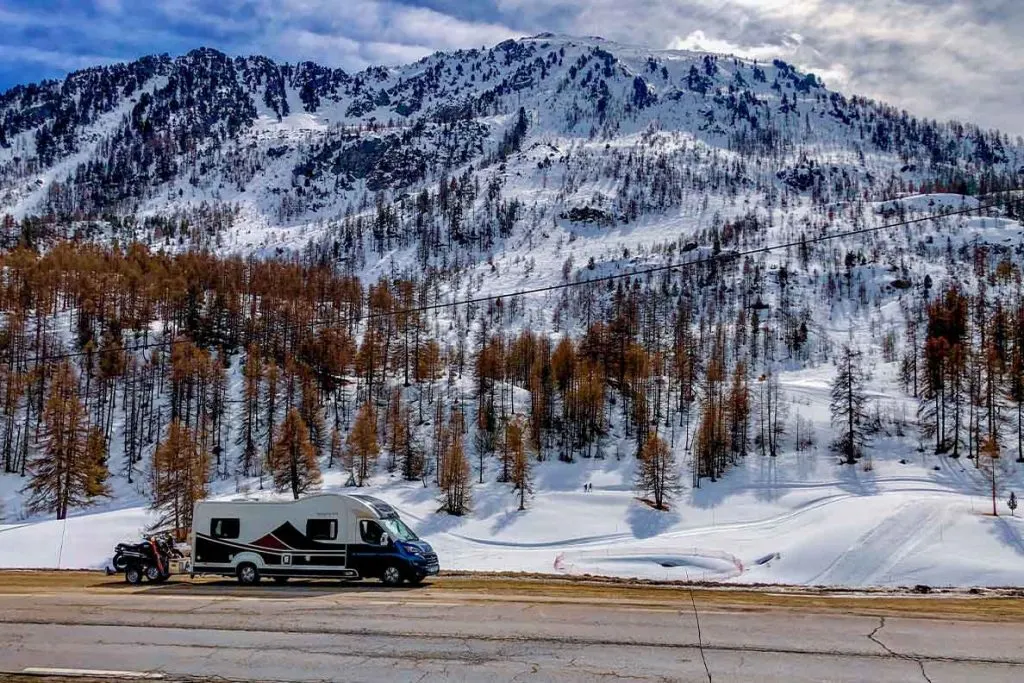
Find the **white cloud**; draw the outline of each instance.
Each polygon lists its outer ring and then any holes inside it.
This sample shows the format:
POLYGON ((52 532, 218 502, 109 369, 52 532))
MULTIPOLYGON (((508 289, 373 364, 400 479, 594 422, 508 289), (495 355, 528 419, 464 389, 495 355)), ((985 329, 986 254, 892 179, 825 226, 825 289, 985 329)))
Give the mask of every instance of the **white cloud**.
POLYGON ((687 51, 708 52, 733 55, 741 58, 762 60, 791 55, 795 52, 802 40, 798 34, 793 36, 789 40, 777 45, 764 44, 756 46, 744 46, 718 38, 711 38, 705 35, 704 31, 698 29, 692 32, 684 38, 676 36, 670 42, 666 49, 687 51))
POLYGON ((29 63, 69 72, 93 66, 97 66, 118 61, 108 57, 88 54, 75 54, 54 50, 47 50, 38 48, 4 45, 0 44, 0 61, 12 63, 29 63))
POLYGON ((781 57, 822 77, 830 86, 883 100, 921 115, 942 119, 954 117, 1004 129, 1013 133, 1024 134, 1024 119, 1017 114, 1024 106, 1024 91, 1015 87, 1024 62, 1024 5, 1017 0, 646 0, 642 3, 623 0, 495 0, 503 16, 515 18, 517 26, 575 34, 598 34, 610 39, 642 45, 723 51, 753 58, 781 57), (803 37, 798 46, 789 41, 794 34, 803 37))
POLYGON ((828 64, 820 53, 805 45, 803 35, 794 32, 783 36, 778 44, 765 43, 751 46, 734 43, 724 39, 708 37, 702 30, 695 30, 685 37, 673 37, 666 49, 724 54, 752 60, 767 61, 778 58, 785 60, 804 70, 813 72, 831 88, 842 89, 849 85, 850 71, 841 64, 828 64))
POLYGON ((255 6, 257 16, 266 18, 264 33, 272 41, 274 33, 282 30, 310 30, 322 35, 331 35, 366 44, 363 54, 386 54, 398 57, 414 54, 421 56, 429 52, 492 44, 520 34, 497 23, 467 21, 432 9, 410 6, 387 0, 347 0, 341 3, 330 0, 257 0, 240 4, 255 6))

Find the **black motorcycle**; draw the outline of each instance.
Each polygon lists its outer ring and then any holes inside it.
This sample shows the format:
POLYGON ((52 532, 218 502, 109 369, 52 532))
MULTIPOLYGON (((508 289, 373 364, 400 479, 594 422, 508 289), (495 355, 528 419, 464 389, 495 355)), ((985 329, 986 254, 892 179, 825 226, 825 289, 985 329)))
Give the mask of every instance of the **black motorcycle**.
POLYGON ((127 583, 135 585, 141 583, 143 579, 156 583, 165 582, 171 576, 171 559, 184 557, 176 547, 170 534, 161 534, 148 537, 139 543, 133 544, 120 543, 116 546, 112 563, 115 572, 123 572, 127 583))

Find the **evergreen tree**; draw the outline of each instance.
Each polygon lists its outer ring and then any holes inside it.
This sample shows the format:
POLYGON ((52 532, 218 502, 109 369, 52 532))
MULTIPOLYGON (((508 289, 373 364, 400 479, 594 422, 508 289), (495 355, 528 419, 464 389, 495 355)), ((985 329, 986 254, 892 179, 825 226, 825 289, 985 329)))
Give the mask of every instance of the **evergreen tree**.
POLYGON ((31 494, 26 505, 31 512, 56 513, 57 519, 65 519, 70 509, 90 504, 98 497, 109 496, 109 488, 105 482, 108 476, 105 462, 106 446, 103 430, 89 426, 85 407, 77 394, 77 384, 71 364, 64 360, 54 371, 43 415, 42 447, 29 464, 31 479, 25 490, 31 494))
POLYGON ((845 346, 838 361, 837 374, 832 383, 830 408, 833 426, 840 432, 832 447, 844 460, 846 464, 854 464, 860 458, 867 443, 866 426, 867 422, 865 384, 866 377, 861 367, 861 353, 845 346))
POLYGON ((411 407, 405 404, 400 418, 403 424, 402 429, 404 433, 401 443, 400 453, 402 476, 406 481, 413 481, 422 478, 424 467, 424 452, 414 441, 411 437, 411 407))
MULTIPOLYGON (((1005 392, 1007 398, 1015 409, 1016 437, 1018 454, 1017 463, 1024 463, 1024 349, 1019 341, 1014 350, 1007 376, 1005 392)), ((1024 315, 1022 317, 1018 325, 1024 325, 1024 315)), ((1021 340, 1024 341, 1024 333, 1021 340)))
POLYGON ((333 468, 335 462, 342 458, 342 440, 340 432, 336 426, 331 429, 328 468, 333 468))
POLYGON ((309 437, 309 429, 297 408, 292 408, 288 412, 278 432, 278 437, 271 452, 271 457, 268 465, 273 477, 275 489, 280 492, 290 490, 296 500, 303 494, 318 487, 322 481, 317 455, 309 437))
POLYGON ((379 446, 377 436, 375 412, 371 403, 367 401, 358 412, 352 429, 347 438, 346 447, 352 466, 355 470, 357 485, 361 487, 372 472, 372 468, 379 454, 379 446))
POLYGON ((452 415, 448 430, 449 434, 448 444, 442 455, 439 482, 441 490, 441 510, 455 516, 460 516, 469 511, 471 498, 471 488, 470 465, 465 453, 463 442, 462 415, 455 411, 452 415))
POLYGON ((992 516, 998 516, 997 504, 998 490, 998 475, 1000 452, 1000 448, 996 439, 991 437, 986 437, 980 446, 979 457, 978 464, 988 477, 990 482, 991 497, 992 503, 992 516))
POLYGON ((161 514, 154 528, 159 529, 170 529, 180 537, 191 527, 194 504, 205 497, 209 471, 209 454, 203 451, 195 433, 178 420, 174 420, 168 428, 166 437, 155 449, 151 471, 152 483, 152 507, 161 514))
POLYGON ((318 458, 324 449, 327 433, 318 388, 311 373, 306 371, 302 373, 301 388, 300 415, 307 426, 308 439, 318 458))
POLYGON ((238 438, 242 447, 240 457, 241 473, 245 476, 252 476, 258 460, 258 449, 257 442, 259 434, 260 393, 263 373, 263 369, 256 344, 250 344, 247 350, 243 371, 244 384, 243 395, 242 423, 238 438))
POLYGON ((710 477, 711 481, 716 481, 724 472, 729 446, 729 432, 727 422, 727 407, 723 388, 725 377, 725 352, 721 326, 716 331, 714 344, 704 377, 705 385, 702 400, 701 420, 696 434, 694 476, 695 485, 699 484, 700 477, 710 477))
POLYGON ((521 420, 517 418, 508 422, 505 432, 505 447, 508 451, 510 462, 510 479, 513 484, 513 491, 518 492, 519 502, 519 510, 525 510, 526 497, 532 493, 532 468, 531 461, 526 452, 524 429, 521 420))
POLYGON ((389 472, 393 472, 397 469, 399 457, 404 462, 408 460, 411 447, 407 420, 408 414, 402 402, 402 394, 401 389, 396 387, 392 392, 388 408, 385 427, 388 451, 387 468, 389 472))
MULTIPOLYGON (((265 368, 265 392, 263 409, 266 438, 265 456, 268 461, 276 439, 277 418, 280 400, 280 371, 276 363, 272 360, 265 368)), ((261 473, 261 489, 262 487, 262 471, 261 473)))
POLYGON ((750 395, 745 362, 741 361, 735 367, 728 397, 728 414, 730 443, 732 451, 740 456, 746 456, 749 439, 750 423, 750 395))
POLYGON ((662 510, 667 509, 665 503, 672 495, 678 483, 675 458, 668 444, 656 434, 652 434, 645 442, 637 466, 637 489, 642 492, 652 497, 655 509, 662 510))

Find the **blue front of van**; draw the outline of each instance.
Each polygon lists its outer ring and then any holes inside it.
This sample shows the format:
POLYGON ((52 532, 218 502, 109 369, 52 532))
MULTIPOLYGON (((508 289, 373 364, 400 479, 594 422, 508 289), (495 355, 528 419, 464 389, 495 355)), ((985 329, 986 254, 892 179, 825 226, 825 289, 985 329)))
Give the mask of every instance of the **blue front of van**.
POLYGON ((416 535, 394 512, 377 520, 363 519, 358 523, 361 543, 350 547, 350 567, 356 570, 362 577, 379 577, 385 584, 396 585, 404 580, 415 584, 423 581, 426 577, 438 574, 439 564, 437 555, 431 546, 416 535))
POLYGON ((437 555, 428 543, 418 540, 395 540, 395 547, 407 567, 407 574, 412 580, 417 581, 421 580, 427 576, 437 575, 439 571, 439 564, 437 555))

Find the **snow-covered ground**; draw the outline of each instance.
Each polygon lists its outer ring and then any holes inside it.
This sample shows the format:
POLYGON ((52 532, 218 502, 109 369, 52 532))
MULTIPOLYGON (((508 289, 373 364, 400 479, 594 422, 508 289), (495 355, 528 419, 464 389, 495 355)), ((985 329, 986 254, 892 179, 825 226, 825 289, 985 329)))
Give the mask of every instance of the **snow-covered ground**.
MULTIPOLYGON (((652 579, 852 586, 938 585, 1003 586, 1024 584, 1024 517, 1012 517, 1000 499, 1000 517, 992 517, 988 481, 972 462, 918 452, 897 440, 877 442, 871 468, 840 466, 827 449, 827 385, 831 367, 787 374, 784 388, 797 411, 814 425, 819 445, 811 450, 786 452, 774 458, 750 454, 722 480, 693 489, 685 482, 668 512, 657 512, 637 500, 632 484, 633 458, 627 453, 569 464, 549 460, 534 467, 536 494, 522 513, 508 485, 489 482, 473 487, 474 511, 463 519, 435 513, 437 489, 380 474, 365 492, 380 496, 395 506, 415 530, 435 546, 445 569, 590 574, 652 579), (593 483, 592 492, 584 492, 584 483, 593 483)), ((125 507, 76 515, 65 522, 48 521, 0 526, 0 567, 101 568, 116 542, 136 537, 152 519, 142 502, 125 507)), ((1024 466, 1004 461, 1004 486, 1024 491, 1024 466)), ((325 490, 344 491, 345 474, 333 470, 325 473, 325 490)), ((677 432, 676 451, 686 471, 681 432, 677 432)), ((493 482, 496 473, 488 470, 484 481, 493 482)), ((238 493, 221 490, 220 495, 230 499, 238 493)))

